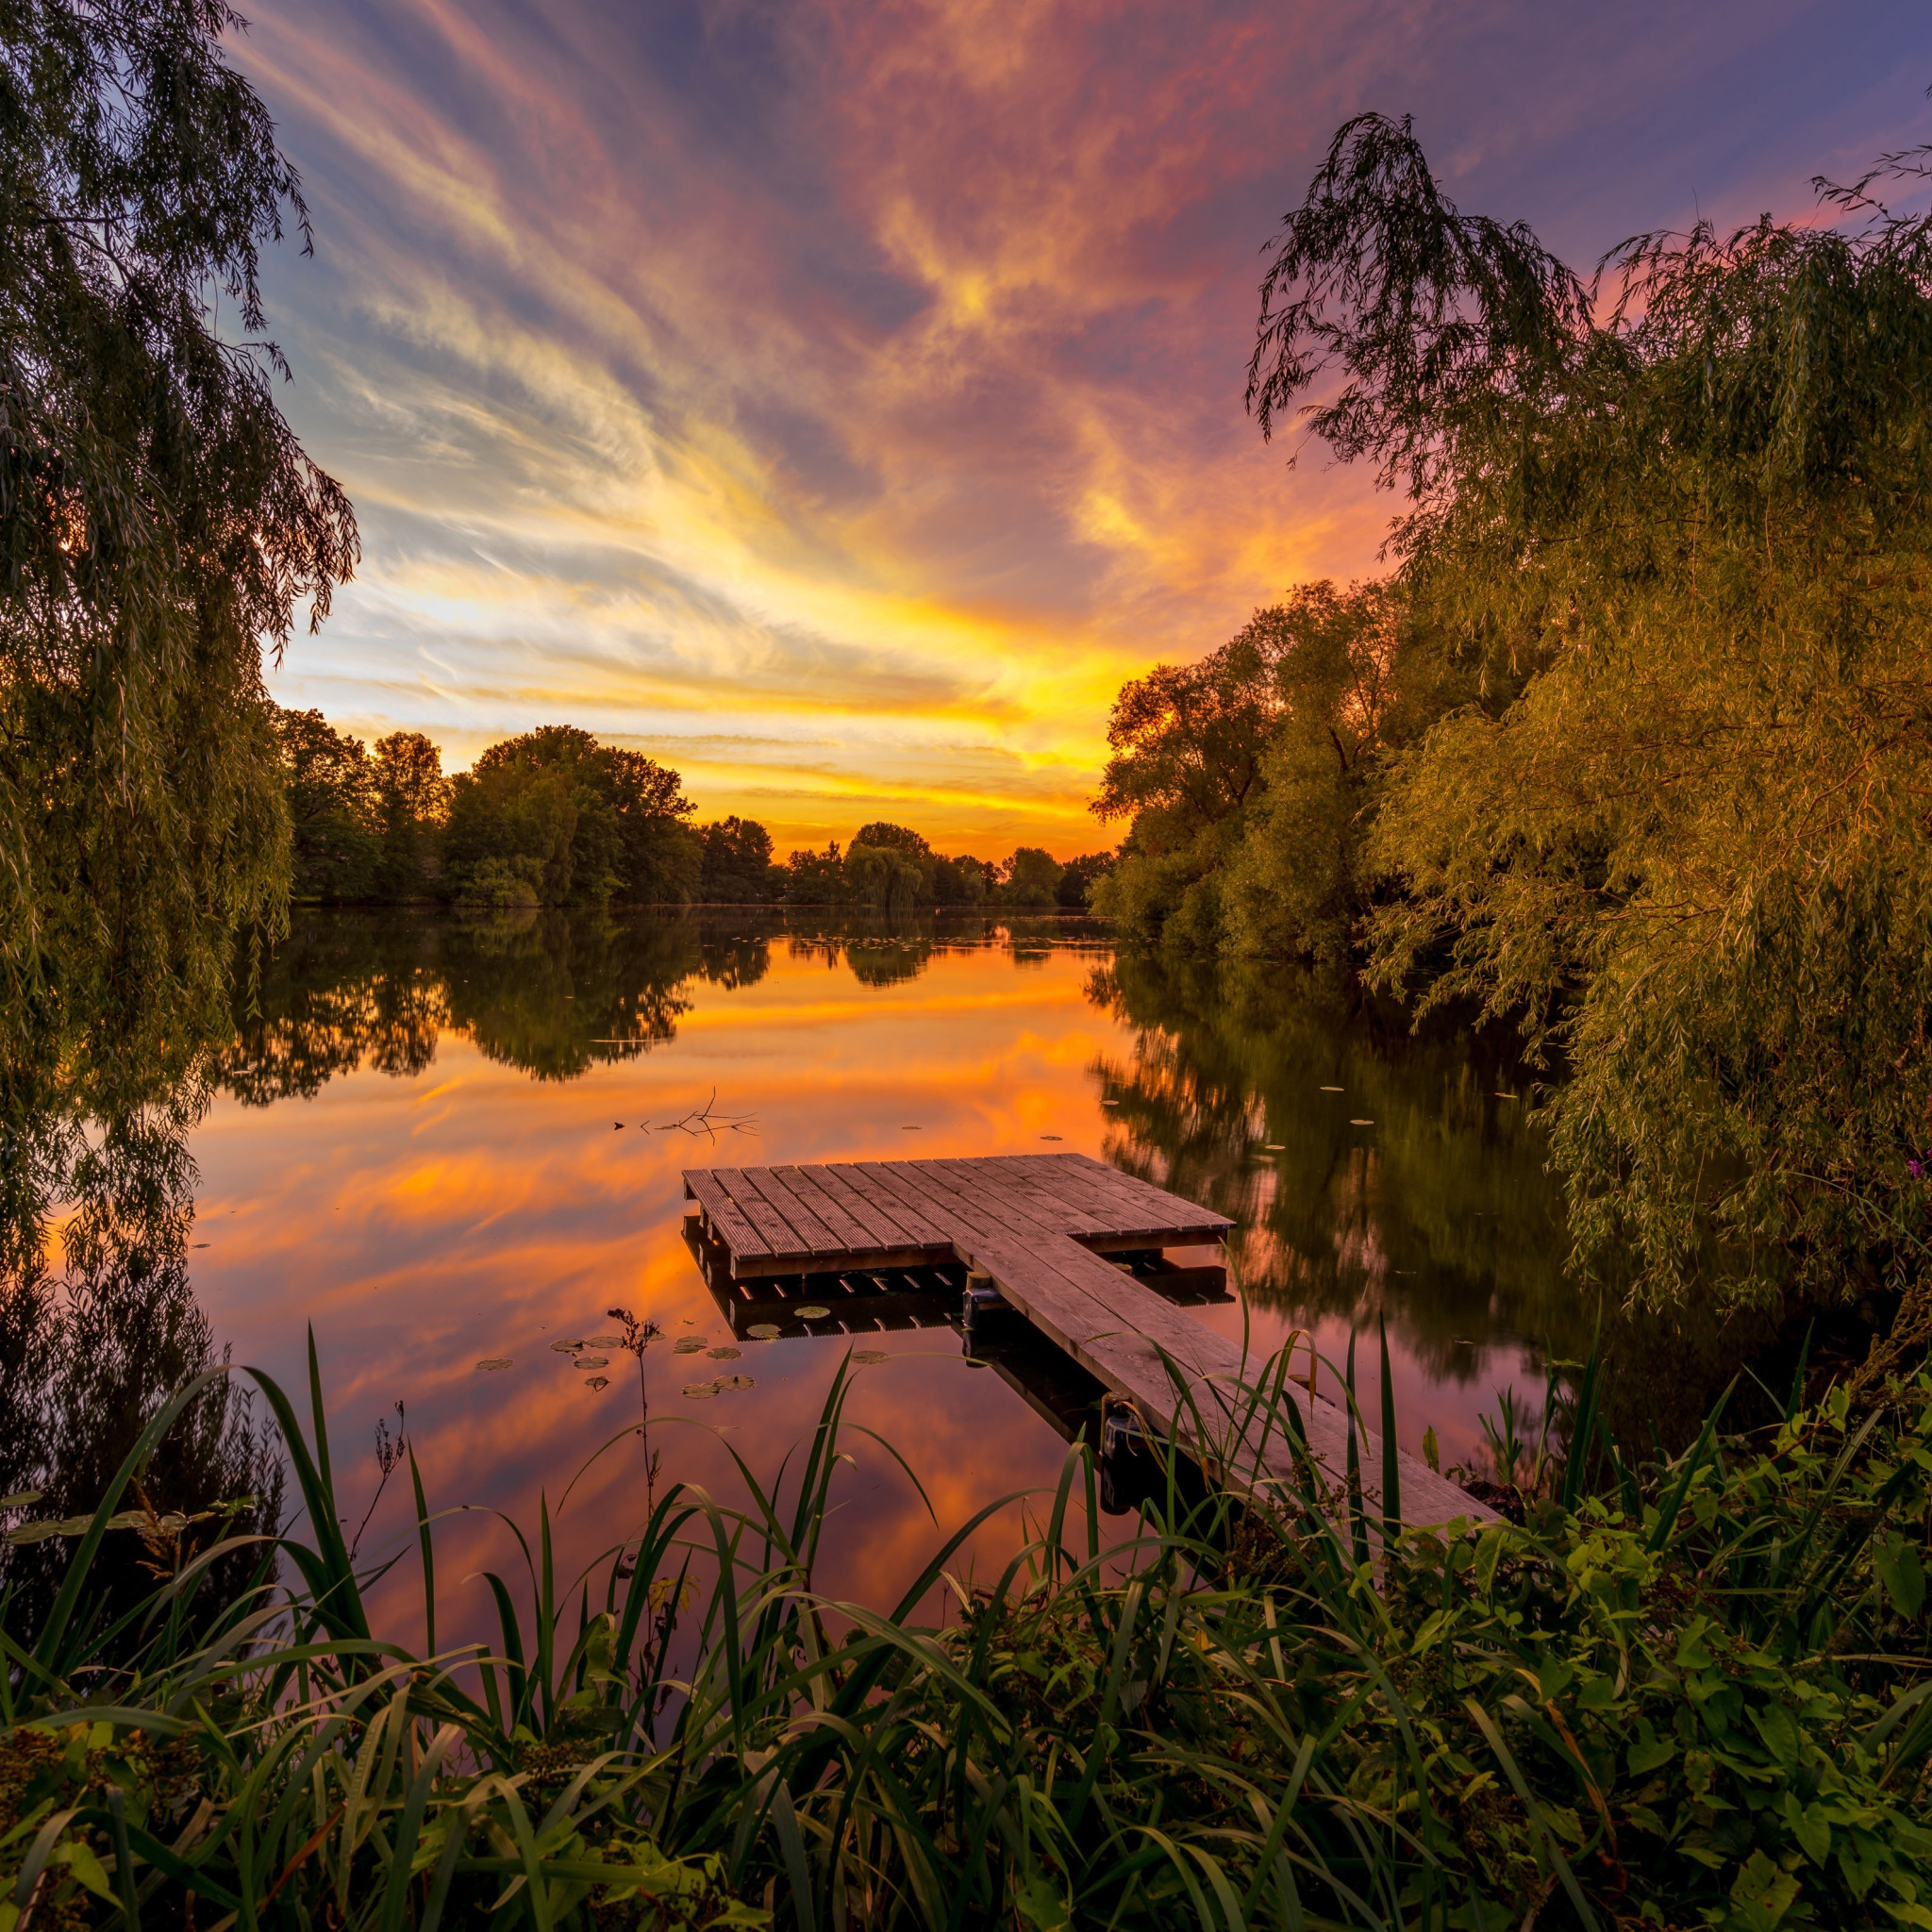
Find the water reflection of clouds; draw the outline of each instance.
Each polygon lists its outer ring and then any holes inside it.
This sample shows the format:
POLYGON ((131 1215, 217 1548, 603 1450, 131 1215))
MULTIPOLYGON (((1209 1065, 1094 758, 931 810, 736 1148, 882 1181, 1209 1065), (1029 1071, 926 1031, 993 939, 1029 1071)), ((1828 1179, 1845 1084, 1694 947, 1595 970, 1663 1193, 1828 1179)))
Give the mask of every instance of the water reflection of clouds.
MULTIPOLYGON (((663 1474, 739 1494, 731 1450, 766 1474, 809 1429, 844 1348, 831 1339, 747 1344, 741 1364, 757 1388, 698 1405, 679 1401, 688 1368, 670 1340, 730 1336, 682 1241, 682 1168, 691 1164, 1066 1151, 1094 1153, 1245 1221, 1238 1251, 1257 1349, 1303 1331, 1339 1361, 1354 1318, 1387 1313, 1407 1439, 1432 1424, 1450 1457, 1473 1448, 1492 1383, 1525 1373, 1521 1335, 1553 1332, 1553 1249, 1537 1250, 1534 1141, 1485 1109, 1469 1041, 1405 1048, 1292 979, 1124 961, 1095 968, 1091 929, 1068 924, 1065 945, 976 923, 952 930, 842 931, 824 918, 788 935, 779 915, 740 910, 665 920, 556 916, 475 925, 426 917, 306 916, 265 974, 260 1008, 214 1062, 224 1089, 192 1141, 201 1167, 194 1288, 214 1333, 293 1389, 304 1381, 303 1336, 314 1325, 349 1507, 361 1509, 369 1426, 402 1396, 434 1503, 491 1505, 528 1524, 608 1438, 620 1437, 574 1491, 558 1533, 573 1564, 635 1526, 642 1494, 627 1362, 596 1391, 548 1343, 606 1329, 612 1306, 656 1317, 668 1335, 645 1358, 663 1474), (662 1131, 705 1108, 753 1120, 756 1136, 662 1131), (1346 1122, 1358 1109, 1381 1123, 1370 1141, 1346 1122), (1346 1105, 1316 1095, 1339 1073, 1346 1105)), ((851 1413, 908 1453, 947 1533, 995 1496, 1057 1477, 1064 1442, 1032 1407, 1025 1381, 967 1368, 951 1329, 863 1336, 893 1358, 858 1378, 851 1413)), ((911 1488, 881 1454, 864 1449, 821 1572, 824 1588, 882 1603, 940 1540, 911 1488)), ((444 1529, 446 1574, 504 1561, 503 1532, 467 1516, 444 1529)), ((1009 1510, 960 1560, 1005 1561, 1019 1524, 1009 1510)), ((1245 1311, 1228 1303, 1191 1315, 1239 1336, 1245 1311)), ((407 1525, 406 1504, 390 1496, 372 1536, 407 1525)))

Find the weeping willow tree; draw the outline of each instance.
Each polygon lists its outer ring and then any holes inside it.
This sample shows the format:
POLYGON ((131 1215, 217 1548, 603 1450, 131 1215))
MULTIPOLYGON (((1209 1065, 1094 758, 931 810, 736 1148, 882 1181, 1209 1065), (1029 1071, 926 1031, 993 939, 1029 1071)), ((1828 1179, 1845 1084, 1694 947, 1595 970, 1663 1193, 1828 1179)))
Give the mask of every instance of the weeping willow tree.
POLYGON ((243 24, 223 0, 5 0, 0 6, 0 1061, 13 1077, 101 1050, 108 1033, 133 1044, 138 1059, 224 1011, 238 930, 274 924, 286 902, 289 829, 260 658, 287 642, 301 606, 318 625, 358 555, 355 523, 343 492, 305 456, 274 399, 284 358, 264 336, 258 258, 290 222, 308 242, 306 208, 263 105, 221 50, 243 24))
POLYGON ((1757 1297, 1795 1283, 1905 1291, 1899 1340, 1927 1327, 1925 1149, 1932 1137, 1932 222, 1888 208, 1881 185, 1923 183, 1925 154, 1893 157, 1851 189, 1817 183, 1826 220, 1637 237, 1609 253, 1588 283, 1522 227, 1463 214, 1442 194, 1408 125, 1368 115, 1346 124, 1277 242, 1265 281, 1248 397, 1266 433, 1299 413, 1308 432, 1407 496, 1391 548, 1413 609, 1463 668, 1510 701, 1458 707, 1391 763, 1367 857, 1388 891, 1367 925, 1372 972, 1386 984, 1516 1017, 1541 1056, 1568 1066, 1546 1104, 1581 1256, 1627 1245, 1656 1303, 1700 1278, 1757 1297))

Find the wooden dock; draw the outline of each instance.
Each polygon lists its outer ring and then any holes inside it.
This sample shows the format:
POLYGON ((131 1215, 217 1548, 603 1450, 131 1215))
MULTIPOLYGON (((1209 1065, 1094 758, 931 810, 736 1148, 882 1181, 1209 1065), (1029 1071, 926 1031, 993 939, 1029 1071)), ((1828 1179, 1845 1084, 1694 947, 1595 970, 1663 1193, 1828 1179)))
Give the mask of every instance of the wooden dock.
MULTIPOLYGON (((1300 1492, 1305 1485, 1282 1440, 1248 1441, 1246 1391, 1261 1369, 1240 1349, 1106 1257, 1224 1241, 1234 1224, 1227 1219, 1079 1154, 691 1170, 683 1178, 705 1235, 728 1255, 731 1276, 741 1283, 841 1272, 912 1269, 960 1262, 990 1278, 1000 1297, 1162 1434, 1180 1408, 1181 1434, 1203 1465, 1252 1493, 1300 1492), (1203 1425, 1182 1405, 1183 1389, 1203 1425)), ((1405 1453, 1399 1457, 1402 1516, 1408 1524, 1491 1518, 1493 1512, 1405 1453)), ((1340 1406, 1295 1388, 1314 1461, 1338 1491, 1345 1481, 1347 1422, 1340 1406)), ((1360 1441, 1361 1475, 1370 1514, 1380 1514, 1381 1444, 1366 1435, 1360 1441)))

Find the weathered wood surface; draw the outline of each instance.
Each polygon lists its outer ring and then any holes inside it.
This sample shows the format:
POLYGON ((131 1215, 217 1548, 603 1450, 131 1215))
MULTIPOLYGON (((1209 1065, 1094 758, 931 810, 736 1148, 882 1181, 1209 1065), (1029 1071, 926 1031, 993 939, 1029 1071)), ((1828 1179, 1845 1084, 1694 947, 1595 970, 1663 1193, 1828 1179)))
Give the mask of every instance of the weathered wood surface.
MULTIPOLYGON (((1251 1387, 1262 1368, 1230 1340, 1195 1320, 1101 1256, 1112 1252, 1219 1242, 1233 1229, 1231 1221, 1086 1157, 1074 1154, 688 1171, 683 1179, 709 1237, 729 1254, 733 1279, 751 1281, 802 1274, 912 1267, 959 1260, 989 1274, 1007 1302, 1114 1392, 1132 1401, 1152 1431, 1163 1433, 1174 1418, 1188 1446, 1224 1480, 1260 1495, 1303 1490, 1305 1479, 1278 1431, 1260 1428, 1251 1387)), ((1402 1516, 1410 1524, 1489 1517, 1494 1513, 1407 1454, 1399 1454, 1402 1516)), ((1298 1385, 1291 1388, 1314 1461, 1336 1491, 1345 1482, 1347 1421, 1340 1407, 1298 1385)), ((1361 1476, 1369 1513, 1380 1514, 1381 1446, 1375 1436, 1359 1439, 1361 1476)))

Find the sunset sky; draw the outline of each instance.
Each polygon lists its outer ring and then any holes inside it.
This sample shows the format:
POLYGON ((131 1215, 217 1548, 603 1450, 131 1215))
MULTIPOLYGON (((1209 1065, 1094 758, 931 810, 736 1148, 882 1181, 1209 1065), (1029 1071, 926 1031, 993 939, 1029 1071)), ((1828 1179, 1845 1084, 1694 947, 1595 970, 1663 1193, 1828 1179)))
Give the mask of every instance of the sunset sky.
POLYGON ((1512 0, 1132 6, 970 0, 267 0, 234 55, 272 107, 316 217, 316 258, 283 249, 269 270, 275 331, 297 371, 285 404, 307 446, 349 487, 366 556, 322 636, 291 644, 274 691, 369 737, 402 724, 426 731, 458 767, 497 737, 568 721, 675 764, 704 816, 757 816, 786 850, 883 816, 918 825, 944 849, 999 856, 1026 841, 1066 857, 1113 841, 1087 813, 1112 691, 1157 659, 1198 656, 1300 579, 1370 573, 1391 506, 1315 457, 1291 475, 1241 407, 1262 247, 1339 123, 1362 108, 1409 113, 1449 191, 1468 208, 1527 221, 1581 267, 1636 229, 1807 209, 1811 174, 1854 175, 1877 152, 1932 139, 1932 41, 1923 6, 1752 0, 1587 7, 1512 0))

